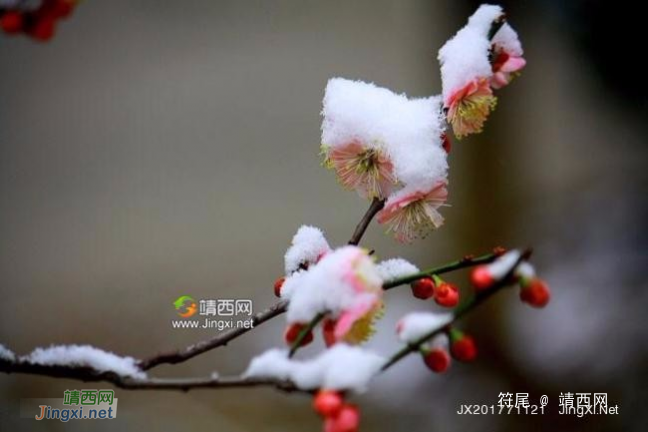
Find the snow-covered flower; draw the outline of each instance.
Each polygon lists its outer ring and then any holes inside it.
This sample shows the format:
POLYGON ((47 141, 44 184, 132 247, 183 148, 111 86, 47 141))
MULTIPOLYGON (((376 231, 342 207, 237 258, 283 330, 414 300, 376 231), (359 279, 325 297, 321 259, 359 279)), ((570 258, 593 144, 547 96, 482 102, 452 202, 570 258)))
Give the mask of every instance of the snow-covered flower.
POLYGON ((388 226, 388 232, 393 232, 397 240, 404 242, 410 242, 416 238, 424 236, 431 230, 439 228, 443 223, 443 217, 438 210, 445 202, 448 196, 446 182, 438 182, 426 190, 418 190, 410 191, 404 189, 395 194, 388 199, 383 210, 377 216, 378 222, 388 226))
POLYGON ((357 141, 352 141, 346 144, 335 147, 322 146, 325 157, 325 166, 334 170, 340 183, 347 189, 355 190, 364 198, 385 198, 397 182, 394 172, 393 165, 383 150, 366 146, 357 141))
POLYGON ((286 279, 282 293, 286 293, 289 300, 287 319, 289 324, 308 323, 319 314, 327 314, 327 321, 324 327, 326 340, 330 344, 342 341, 355 344, 365 340, 373 333, 373 322, 381 315, 383 306, 382 299, 382 279, 378 268, 366 250, 353 246, 345 246, 327 254, 315 265, 304 271, 300 271, 286 279))
POLYGON ((491 46, 489 35, 493 23, 501 18, 503 12, 500 6, 482 5, 477 10, 469 19, 468 24, 464 27, 439 50, 438 58, 441 64, 442 89, 444 107, 448 120, 453 128, 455 135, 459 138, 472 133, 481 132, 483 125, 489 114, 494 108, 496 104, 496 99, 490 86, 493 70, 490 60, 491 46))
POLYGON ((513 28, 506 22, 495 35, 492 40, 491 56, 491 60, 493 75, 490 82, 492 88, 499 89, 508 84, 519 72, 526 65, 526 61, 523 57, 523 50, 517 34, 513 28))
POLYGON ((446 101, 445 106, 447 110, 447 119, 452 126, 455 135, 460 138, 469 134, 481 132, 484 124, 489 114, 495 107, 498 99, 493 95, 489 80, 483 77, 474 79, 461 88, 452 93, 446 101))
POLYGON ((365 198, 387 198, 394 188, 414 183, 429 182, 437 178, 444 178, 447 174, 447 153, 443 150, 441 137, 444 131, 441 96, 412 99, 403 94, 398 94, 370 83, 339 78, 334 78, 328 81, 323 102, 322 141, 322 152, 325 158, 325 166, 334 170, 343 186, 355 190, 365 198))
POLYGON ((302 225, 293 237, 290 246, 286 252, 284 259, 286 276, 288 276, 301 268, 305 270, 309 266, 315 263, 330 251, 330 247, 326 239, 322 230, 314 226, 302 225))

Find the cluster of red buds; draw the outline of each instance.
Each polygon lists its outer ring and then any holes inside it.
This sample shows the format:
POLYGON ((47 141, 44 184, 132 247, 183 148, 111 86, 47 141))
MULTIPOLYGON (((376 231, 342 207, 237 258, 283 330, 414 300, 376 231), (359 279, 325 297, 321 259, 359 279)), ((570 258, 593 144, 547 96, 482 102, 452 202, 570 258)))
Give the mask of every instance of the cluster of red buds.
POLYGON ((425 300, 433 298, 438 305, 445 307, 455 307, 459 302, 459 291, 457 286, 451 283, 445 281, 435 274, 431 277, 425 277, 417 280, 411 284, 411 289, 414 297, 425 300))
MULTIPOLYGON (((546 283, 536 276, 533 266, 528 262, 521 260, 521 253, 516 250, 506 252, 502 250, 494 250, 498 257, 493 263, 476 266, 471 273, 471 282, 477 294, 487 291, 506 278, 520 286, 520 300, 534 307, 541 308, 547 305, 550 299, 550 291, 546 283)), ((474 339, 456 328, 448 327, 444 336, 449 343, 449 351, 447 345, 421 346, 420 351, 424 362, 428 368, 437 373, 442 373, 448 370, 453 359, 463 362, 472 362, 476 357, 478 352, 474 339)), ((457 287, 444 281, 439 276, 434 275, 417 280, 411 284, 412 293, 416 297, 422 299, 434 298, 437 304, 448 307, 453 307, 457 305, 459 300, 457 287)))
POLYGON ((324 432, 355 432, 358 430, 360 421, 360 414, 357 406, 345 402, 343 395, 339 392, 331 390, 320 390, 315 396, 313 400, 313 407, 316 412, 324 418, 324 432))
POLYGON ((35 40, 42 41, 49 41, 53 36, 56 29, 57 21, 69 17, 73 11, 77 4, 77 0, 6 0, 0 3, 0 27, 7 34, 11 35, 23 33, 35 40))

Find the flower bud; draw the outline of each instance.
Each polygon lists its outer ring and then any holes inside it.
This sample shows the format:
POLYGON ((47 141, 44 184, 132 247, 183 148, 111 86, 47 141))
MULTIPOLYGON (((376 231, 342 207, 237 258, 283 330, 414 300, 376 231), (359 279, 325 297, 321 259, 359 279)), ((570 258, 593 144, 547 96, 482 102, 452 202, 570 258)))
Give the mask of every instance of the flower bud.
POLYGON ((435 302, 441 306, 448 307, 454 307, 458 304, 459 300, 459 292, 457 286, 453 284, 444 281, 436 276, 435 275, 434 280, 436 287, 434 294, 435 302))
POLYGON ((434 281, 429 277, 424 277, 411 283, 411 288, 413 296, 417 298, 425 300, 434 297, 435 286, 434 281))
POLYGON ((456 329, 451 329, 450 334, 451 348, 451 352, 454 358, 460 361, 467 362, 473 361, 477 355, 477 348, 473 338, 456 329))
POLYGON ((359 409, 354 405, 344 405, 338 414, 332 417, 327 417, 324 427, 324 432, 355 432, 358 430, 360 419, 359 409))
POLYGON ((521 285, 520 298, 523 302, 537 308, 541 308, 547 305, 550 300, 550 291, 545 282, 538 278, 534 278, 521 285))
MULTIPOLYGON (((296 341, 301 331, 308 325, 300 323, 295 323, 288 326, 284 334, 284 339, 288 345, 293 345, 296 341)), ((309 344, 313 341, 313 334, 310 330, 301 342, 299 346, 305 346, 309 344)))
POLYGON ((286 278, 285 277, 281 277, 277 279, 274 284, 274 292, 275 296, 280 298, 281 296, 281 290, 285 281, 286 278))
POLYGON ((324 417, 331 417, 339 414, 344 404, 343 398, 339 392, 328 390, 320 390, 313 399, 313 409, 319 414, 324 417))
POLYGON ((449 367, 451 362, 450 356, 446 350, 442 348, 435 348, 423 354, 423 358, 426 365, 429 369, 436 373, 442 373, 446 371, 449 367))

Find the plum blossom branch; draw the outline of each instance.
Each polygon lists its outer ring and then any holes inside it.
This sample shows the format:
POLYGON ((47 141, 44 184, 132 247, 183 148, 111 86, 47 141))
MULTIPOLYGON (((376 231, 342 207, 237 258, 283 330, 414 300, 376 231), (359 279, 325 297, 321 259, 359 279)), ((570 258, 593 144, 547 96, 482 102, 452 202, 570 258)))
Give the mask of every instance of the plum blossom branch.
POLYGON ((139 367, 144 371, 149 370, 161 364, 175 364, 183 362, 213 349, 226 345, 231 341, 241 336, 256 327, 284 313, 287 308, 287 301, 279 301, 265 310, 254 315, 252 319, 252 326, 249 328, 237 328, 226 331, 212 338, 198 342, 183 349, 157 354, 150 357, 139 362, 139 367))
POLYGON ((358 245, 372 220, 378 212, 383 209, 385 204, 385 200, 377 198, 374 198, 371 203, 368 209, 356 227, 354 232, 351 238, 348 243, 350 245, 358 245))
POLYGON ((492 262, 502 253, 498 250, 491 253, 482 255, 478 257, 466 256, 459 260, 448 263, 444 265, 426 270, 406 276, 388 281, 383 284, 383 290, 389 290, 402 285, 408 284, 424 277, 429 277, 434 275, 438 275, 458 270, 492 262))
MULTIPOLYGON (((286 312, 287 308, 287 301, 280 301, 261 312, 255 315, 252 319, 252 326, 248 328, 238 328, 227 331, 214 337, 189 346, 181 350, 175 350, 154 355, 140 361, 139 366, 144 372, 162 364, 174 364, 181 363, 206 352, 225 345, 231 341, 241 336, 256 327, 286 312)), ((384 201, 376 198, 371 203, 368 209, 361 219, 348 243, 354 245, 359 243, 375 215, 384 207, 384 201)), ((300 344, 308 333, 306 331, 297 337, 300 344)), ((291 357, 296 350, 291 352, 291 357)), ((313 326, 317 325, 316 321, 313 326)), ((300 346, 296 345, 293 348, 300 346)))
POLYGON ((398 351, 394 353, 382 367, 381 371, 387 370, 408 355, 419 350, 422 345, 436 336, 447 331, 449 327, 490 298, 504 287, 514 282, 514 272, 522 262, 527 261, 530 257, 532 253, 532 249, 528 249, 521 254, 503 277, 492 285, 488 290, 478 293, 470 300, 463 305, 459 307, 454 311, 451 322, 429 332, 413 342, 408 344, 398 351))
MULTIPOLYGON (((487 264, 492 262, 505 251, 501 248, 497 248, 491 253, 475 257, 468 255, 458 260, 433 268, 391 280, 383 283, 382 289, 386 291, 404 285, 409 284, 419 279, 447 273, 483 264, 487 264)), ((311 334, 312 330, 326 317, 326 313, 320 313, 313 318, 310 322, 301 328, 296 338, 291 344, 291 348, 289 352, 289 357, 293 357, 306 340, 311 334)))
POLYGON ((216 376, 193 378, 176 378, 172 379, 150 378, 141 379, 128 377, 112 372, 100 372, 90 367, 67 365, 41 365, 19 360, 15 361, 0 359, 0 371, 6 373, 19 373, 77 380, 85 382, 107 382, 126 390, 170 390, 187 391, 193 389, 215 389, 261 387, 272 387, 285 392, 297 392, 310 393, 298 388, 295 384, 288 380, 261 378, 254 378, 241 376, 221 377, 216 376))
MULTIPOLYGON (((110 371, 100 371, 91 367, 75 365, 49 365, 37 364, 21 358, 14 360, 0 358, 0 372, 9 373, 20 373, 78 380, 86 382, 108 382, 120 388, 128 390, 172 390, 187 391, 193 389, 206 389, 258 387, 271 387, 284 392, 300 392, 312 395, 313 391, 300 389, 295 383, 285 379, 260 378, 244 376, 183 378, 168 379, 132 377, 126 376, 110 371)), ((528 250, 521 254, 504 277, 493 285, 489 290, 479 293, 472 299, 455 310, 451 322, 430 332, 393 354, 381 368, 382 373, 411 353, 418 351, 423 344, 437 335, 447 331, 450 326, 483 303, 501 289, 513 281, 513 273, 520 263, 529 259, 532 250, 528 250)), ((500 255, 499 251, 474 258, 468 257, 431 269, 393 280, 384 284, 384 289, 390 289, 430 275, 440 274, 491 262, 500 255)), ((148 360, 144 360, 137 363, 141 369, 148 365, 149 369, 164 362, 181 362, 208 350, 207 346, 219 346, 236 337, 232 332, 226 332, 219 340, 215 338, 200 344, 193 345, 182 351, 155 356, 148 360)), ((309 325, 304 328, 293 345, 289 355, 291 356, 296 352, 304 337, 324 318, 326 314, 319 314, 309 325)), ((264 322, 284 312, 286 307, 286 302, 280 302, 256 316, 264 322)))

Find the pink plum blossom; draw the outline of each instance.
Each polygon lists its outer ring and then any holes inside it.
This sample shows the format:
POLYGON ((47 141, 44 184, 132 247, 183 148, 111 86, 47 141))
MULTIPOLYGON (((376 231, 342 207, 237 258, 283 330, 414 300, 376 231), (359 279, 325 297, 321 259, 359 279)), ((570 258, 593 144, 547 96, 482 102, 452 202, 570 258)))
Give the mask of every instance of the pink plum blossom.
POLYGON ((396 194, 387 201, 385 207, 378 215, 378 223, 388 224, 388 232, 393 232, 397 240, 404 242, 410 242, 416 238, 424 236, 428 232, 441 226, 444 220, 438 210, 446 201, 448 193, 445 180, 437 183, 427 190, 417 190, 413 192, 396 194))
POLYGON ((447 118, 453 128, 454 133, 458 139, 469 134, 481 132, 483 125, 491 111, 495 108, 497 100, 492 91, 489 80, 485 78, 477 78, 467 83, 464 87, 458 89, 451 93, 449 98, 445 101, 444 106, 447 111, 447 118))
POLYGON ((325 165, 334 170, 340 183, 347 189, 356 190, 363 198, 385 198, 397 182, 393 172, 393 164, 383 151, 376 148, 370 148, 365 146, 358 141, 353 141, 348 144, 331 148, 323 148, 326 157, 325 165))

